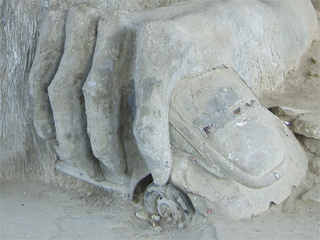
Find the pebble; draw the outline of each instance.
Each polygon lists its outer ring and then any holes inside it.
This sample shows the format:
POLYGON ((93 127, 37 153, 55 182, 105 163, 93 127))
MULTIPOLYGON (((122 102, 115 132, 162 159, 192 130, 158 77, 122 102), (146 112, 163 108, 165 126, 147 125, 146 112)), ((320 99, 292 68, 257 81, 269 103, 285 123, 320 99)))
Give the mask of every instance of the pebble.
POLYGON ((135 216, 140 219, 144 220, 148 220, 149 218, 149 216, 147 212, 145 211, 139 211, 135 213, 135 216))
POLYGON ((152 219, 156 221, 157 222, 161 221, 160 220, 160 216, 154 215, 152 215, 152 219))
POLYGON ((154 227, 154 231, 160 233, 164 231, 165 230, 161 227, 159 226, 155 226, 157 227, 154 227))
POLYGON ((183 229, 184 228, 184 224, 183 223, 179 223, 178 226, 179 229, 183 229))

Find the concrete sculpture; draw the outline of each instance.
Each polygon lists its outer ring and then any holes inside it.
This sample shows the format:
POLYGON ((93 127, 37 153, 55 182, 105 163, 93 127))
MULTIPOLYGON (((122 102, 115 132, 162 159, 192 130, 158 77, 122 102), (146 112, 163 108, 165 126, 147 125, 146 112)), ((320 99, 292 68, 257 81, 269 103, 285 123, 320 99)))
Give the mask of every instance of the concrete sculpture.
POLYGON ((280 120, 261 106, 255 94, 265 89, 281 88, 282 80, 287 72, 298 65, 301 56, 311 43, 318 23, 311 3, 307 0, 291 1, 195 1, 191 0, 162 8, 139 12, 118 11, 106 12, 89 4, 73 5, 68 12, 58 11, 49 12, 42 26, 36 54, 29 78, 34 112, 34 124, 39 136, 54 146, 61 162, 57 164, 57 169, 96 185, 133 194, 137 184, 151 173, 154 183, 146 191, 145 204, 150 213, 157 211, 165 217, 168 208, 177 221, 190 218, 194 208, 205 215, 212 208, 218 215, 236 218, 247 217, 268 209, 270 202, 279 203, 289 196, 293 186, 299 185, 307 170, 306 156, 294 136, 280 120))

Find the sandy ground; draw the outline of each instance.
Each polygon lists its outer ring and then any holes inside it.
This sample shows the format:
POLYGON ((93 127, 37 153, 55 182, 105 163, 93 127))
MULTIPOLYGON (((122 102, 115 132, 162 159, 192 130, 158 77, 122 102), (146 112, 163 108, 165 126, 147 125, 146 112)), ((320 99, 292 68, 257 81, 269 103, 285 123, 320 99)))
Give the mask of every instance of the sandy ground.
POLYGON ((110 193, 80 192, 73 190, 67 190, 61 187, 44 183, 36 180, 26 180, 24 181, 9 181, 0 183, 1 194, 0 199, 1 206, 0 233, 0 239, 120 239, 319 239, 320 233, 320 205, 309 201, 296 200, 301 196, 301 191, 290 199, 284 204, 274 207, 267 212, 249 219, 233 221, 212 218, 204 219, 196 215, 188 227, 181 229, 174 225, 166 225, 162 228, 156 227, 146 220, 138 219, 134 214, 142 208, 132 202, 127 202, 125 198, 110 193))

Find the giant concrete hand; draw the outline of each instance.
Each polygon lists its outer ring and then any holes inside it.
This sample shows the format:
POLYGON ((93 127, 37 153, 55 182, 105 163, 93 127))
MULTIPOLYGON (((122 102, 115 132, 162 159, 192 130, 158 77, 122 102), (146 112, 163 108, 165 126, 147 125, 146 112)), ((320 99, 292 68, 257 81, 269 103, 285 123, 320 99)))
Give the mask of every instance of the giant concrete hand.
MULTIPOLYGON (((213 196, 210 191, 199 192, 200 187, 187 181, 187 172, 191 175, 190 162, 197 162, 204 172, 212 174, 215 179, 229 179, 250 189, 260 189, 273 185, 281 176, 286 189, 299 182, 305 173, 306 164, 302 150, 280 122, 263 108, 254 94, 265 89, 280 88, 283 77, 290 69, 296 67, 302 54, 311 43, 316 27, 316 19, 311 3, 307 1, 213 1, 190 1, 143 12, 133 12, 119 11, 106 13, 88 4, 75 5, 66 13, 57 11, 49 13, 43 24, 36 55, 30 75, 30 83, 34 109, 34 124, 39 135, 56 146, 57 154, 61 160, 78 169, 96 181, 106 179, 119 184, 126 184, 139 166, 146 164, 156 185, 164 186, 169 180, 188 192, 204 196, 208 199, 213 196), (298 169, 295 177, 284 178, 293 163, 298 169), (293 150, 297 156, 288 155, 293 150)), ((279 201, 289 194, 287 189, 279 201)), ((273 189, 258 194, 270 194, 273 189)))

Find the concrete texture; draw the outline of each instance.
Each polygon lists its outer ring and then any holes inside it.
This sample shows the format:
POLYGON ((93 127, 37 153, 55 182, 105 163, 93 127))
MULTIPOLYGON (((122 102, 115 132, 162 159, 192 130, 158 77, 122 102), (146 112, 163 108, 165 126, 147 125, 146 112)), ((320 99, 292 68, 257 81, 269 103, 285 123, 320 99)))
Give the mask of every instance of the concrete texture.
POLYGON ((147 220, 142 220, 135 217, 135 213, 141 209, 139 205, 129 203, 124 199, 116 197, 111 194, 98 194, 91 190, 80 192, 35 181, 22 181, 0 182, 0 189, 1 214, 0 223, 0 237, 7 240, 24 239, 90 239, 94 240, 109 239, 155 239, 159 240, 166 239, 204 239, 222 240, 235 239, 273 239, 277 240, 288 239, 306 239, 317 240, 319 236, 319 218, 320 210, 314 202, 297 200, 298 209, 293 207, 285 210, 283 206, 274 206, 269 212, 250 218, 236 221, 223 219, 208 219, 194 218, 188 225, 181 229, 169 224, 165 224, 154 226, 147 220))
MULTIPOLYGON (((2 70, 4 78, 1 88, 6 89, 2 98, 8 96, 3 109, 13 107, 8 113, 4 109, 2 140, 8 141, 0 151, 4 158, 1 162, 1 178, 7 178, 20 168, 42 170, 37 165, 46 166, 52 178, 55 159, 54 148, 59 158, 95 181, 109 180, 127 185, 137 166, 148 169, 157 185, 164 186, 169 180, 191 194, 202 196, 214 205, 225 204, 221 196, 245 199, 239 206, 236 202, 223 210, 231 212, 231 217, 242 218, 266 210, 271 202, 279 203, 290 195, 292 185, 299 185, 306 171, 305 155, 293 136, 279 120, 263 109, 255 95, 267 90, 282 90, 284 76, 299 65, 300 59, 311 43, 317 28, 316 16, 310 1, 300 1, 188 1, 167 7, 140 12, 116 11, 110 13, 109 8, 117 8, 115 3, 123 9, 143 9, 169 5, 174 1, 158 1, 148 5, 148 1, 113 1, 107 2, 91 1, 74 5, 72 1, 55 2, 51 1, 33 2, 34 6, 26 5, 29 12, 33 6, 34 14, 26 15, 27 23, 32 22, 35 26, 25 34, 36 33, 39 22, 43 24, 34 62, 35 42, 28 44, 30 56, 19 59, 18 53, 8 40, 10 28, 4 28, 4 37, 13 57, 2 70), (198 99, 213 101, 214 107, 201 112, 202 116, 186 125, 178 126, 181 141, 189 134, 189 142, 193 147, 207 140, 196 141, 198 132, 209 135, 212 130, 212 119, 224 141, 212 141, 199 162, 197 171, 174 168, 180 164, 170 141, 170 123, 175 121, 169 116, 171 94, 177 85, 191 79, 205 83, 213 73, 225 68, 235 75, 222 74, 221 79, 227 78, 225 89, 231 89, 231 95, 214 94, 214 80, 208 84, 189 87, 197 90, 198 99), (31 61, 33 64, 29 78, 32 101, 30 101, 27 88, 18 99, 10 95, 15 89, 22 91, 18 84, 27 82, 31 61), (15 154, 9 146, 16 142, 15 129, 23 137, 22 144, 15 154), (225 195, 217 196, 215 192, 211 192, 215 185, 220 187, 221 183, 216 177, 224 179, 225 195), (29 20, 38 13, 46 14, 48 8, 59 8, 42 23, 42 15, 37 19, 29 20), (7 68, 11 63, 15 68, 21 59, 25 64, 19 77, 16 69, 7 68), (198 186, 198 178, 211 183, 212 190, 198 186), (174 179, 195 173, 188 183, 174 179), (45 46, 56 39, 53 51, 46 51, 45 46), (252 108, 252 114, 248 118, 243 111, 252 108), (241 84, 243 95, 237 92, 236 84, 241 84), (22 124, 24 128, 14 129, 15 121, 18 127, 22 124), (63 14, 66 8, 68 12, 66 21, 63 14), (60 47, 66 34, 63 51, 60 47), (223 166, 224 159, 232 165, 223 166), (209 155, 219 155, 220 161, 209 155), (49 18, 55 14, 62 18, 49 18), (48 84, 49 105, 46 91, 48 84), (230 122, 237 122, 230 129, 230 122), (18 79, 13 85, 9 81, 18 79), (231 138, 233 128, 235 139, 231 138), (46 59, 54 66, 47 65, 46 59), (57 138, 57 144, 54 139, 55 131, 57 138), (25 161, 35 161, 31 165, 25 161), (238 163, 237 156, 242 159, 238 163)), ((23 7, 25 3, 1 1, 5 13, 1 23, 5 25, 11 9, 23 7)), ((191 102, 187 105, 197 108, 202 104, 191 102)), ((187 157, 192 163, 196 156, 191 154, 187 157)), ((190 149, 186 148, 180 151, 186 155, 190 149)), ((305 122, 297 128, 307 129, 305 122)), ((206 204, 195 203, 204 209, 206 204)), ((311 75, 316 77, 316 71, 310 71, 311 75)), ((14 44, 23 41, 18 38, 14 44)))
POLYGON ((49 100, 48 92, 48 88, 52 81, 57 71, 64 50, 65 32, 65 24, 66 12, 56 11, 49 12, 44 20, 41 31, 42 33, 38 43, 35 58, 33 62, 33 66, 30 72, 29 77, 30 94, 32 98, 33 110, 33 120, 37 133, 43 140, 52 141, 56 141, 56 133, 53 119, 52 110, 49 100))

